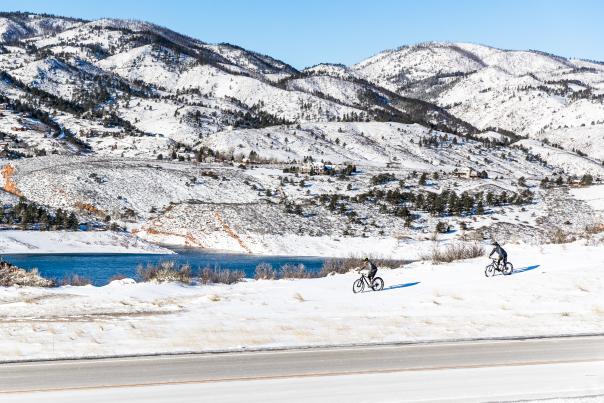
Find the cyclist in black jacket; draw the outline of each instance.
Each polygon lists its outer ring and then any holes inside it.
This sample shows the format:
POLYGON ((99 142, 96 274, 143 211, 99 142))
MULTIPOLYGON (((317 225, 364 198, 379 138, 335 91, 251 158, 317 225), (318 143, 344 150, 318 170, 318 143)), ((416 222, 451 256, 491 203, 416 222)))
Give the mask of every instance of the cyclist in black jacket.
POLYGON ((489 259, 495 252, 498 256, 497 264, 498 262, 499 267, 504 267, 507 263, 507 252, 501 247, 497 241, 493 241, 492 245, 494 246, 494 247, 492 251, 489 255, 489 259), (500 265, 503 260, 503 266, 500 265))
POLYGON ((364 259, 364 269, 368 270, 368 277, 370 285, 372 283, 373 279, 377 273, 378 269, 376 265, 366 257, 364 259))

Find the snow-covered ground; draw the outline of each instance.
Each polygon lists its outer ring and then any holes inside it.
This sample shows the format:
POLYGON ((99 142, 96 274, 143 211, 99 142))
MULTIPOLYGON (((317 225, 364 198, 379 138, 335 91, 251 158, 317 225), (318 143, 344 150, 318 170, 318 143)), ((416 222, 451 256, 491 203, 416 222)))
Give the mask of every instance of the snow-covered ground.
POLYGON ((511 276, 484 277, 483 268, 489 262, 486 257, 440 265, 424 262, 415 262, 403 268, 379 271, 387 286, 380 292, 351 293, 356 273, 307 280, 247 281, 233 285, 187 286, 176 284, 134 283, 130 280, 120 280, 103 287, 63 287, 51 289, 17 288, 0 288, 0 337, 4 360, 228 349, 350 343, 383 342, 601 332, 604 325, 604 303, 601 297, 604 290, 604 250, 598 241, 579 241, 573 244, 540 246, 508 245, 509 256, 517 271, 511 276))
POLYGON ((582 200, 588 203, 594 210, 599 211, 604 211, 604 186, 593 186, 581 188, 575 188, 570 191, 573 196, 577 199, 582 200))
POLYGON ((161 254, 173 254, 170 250, 144 241, 127 233, 103 232, 79 232, 57 231, 28 231, 10 230, 8 231, 0 231, 0 254, 19 254, 24 253, 28 254, 45 253, 138 253, 161 254))

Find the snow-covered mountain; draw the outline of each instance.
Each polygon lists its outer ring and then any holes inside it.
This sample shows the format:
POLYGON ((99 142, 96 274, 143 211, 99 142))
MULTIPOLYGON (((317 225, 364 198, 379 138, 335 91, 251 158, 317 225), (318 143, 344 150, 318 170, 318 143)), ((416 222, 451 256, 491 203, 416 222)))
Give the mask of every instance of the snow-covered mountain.
POLYGON ((42 139, 29 140, 29 154, 44 152, 74 152, 89 151, 107 154, 153 157, 179 144, 192 146, 208 135, 233 127, 258 128, 287 123, 378 120, 422 124, 455 133, 471 133, 476 129, 435 105, 421 100, 406 98, 366 81, 343 66, 341 75, 337 67, 319 66, 300 72, 283 62, 230 44, 208 44, 150 23, 109 19, 86 21, 50 16, 19 13, 3 13, 1 23, 0 69, 2 76, 0 88, 10 126, 2 129, 9 134, 15 126, 12 122, 19 119, 13 112, 35 120, 41 133, 49 131, 57 138, 68 140, 77 147, 63 147, 42 139))
MULTIPOLYGON (((457 117, 468 122, 482 130, 489 128, 500 128, 526 136, 535 136, 561 129, 590 126, 599 127, 600 133, 604 133, 604 63, 571 59, 536 51, 514 51, 463 43, 425 43, 382 52, 351 67, 354 74, 404 96, 419 98, 439 105, 457 117)), ((557 134, 551 133, 554 140, 557 134)))
POLYGON ((0 18, 0 92, 6 106, 4 133, 16 135, 27 144, 31 155, 42 152, 75 153, 86 151, 115 155, 153 157, 180 145, 191 147, 212 134, 233 128, 261 128, 281 124, 346 121, 389 121, 403 123, 417 123, 447 132, 464 134, 497 129, 563 144, 569 129, 590 127, 590 139, 581 146, 590 152, 604 127, 604 64, 564 58, 535 51, 508 51, 472 44, 426 43, 383 52, 353 66, 321 64, 300 71, 279 60, 229 44, 209 44, 150 23, 109 19, 93 21, 24 13, 1 13, 0 18), (33 119, 40 132, 50 131, 59 142, 11 131, 23 117, 33 119))

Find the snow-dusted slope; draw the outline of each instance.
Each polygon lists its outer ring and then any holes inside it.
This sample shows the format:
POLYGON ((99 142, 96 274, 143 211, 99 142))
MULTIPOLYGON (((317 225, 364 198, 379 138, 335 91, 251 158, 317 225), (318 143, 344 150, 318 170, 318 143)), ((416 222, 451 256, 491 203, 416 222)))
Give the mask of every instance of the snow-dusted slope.
POLYGON ((548 163, 548 165, 561 169, 562 171, 576 174, 583 173, 589 173, 600 176, 604 175, 604 166, 600 162, 591 160, 580 156, 575 153, 553 147, 535 140, 522 140, 514 144, 517 146, 526 148, 532 155, 537 155, 548 163))
MULTIPOLYGON (((0 57, 0 70, 5 78, 0 93, 13 103, 26 102, 28 118, 38 119, 45 113, 54 121, 54 134, 66 133, 67 137, 96 152, 154 157, 161 153, 166 154, 177 143, 191 146, 207 135, 233 127, 258 128, 287 123, 381 120, 430 125, 449 132, 462 133, 474 132, 474 128, 433 104, 402 97, 363 79, 354 71, 339 65, 319 65, 300 72, 283 62, 230 44, 208 44, 147 22, 104 19, 90 22, 25 14, 6 13, 2 16, 6 33, 0 57), (120 147, 125 137, 130 148, 120 147)), ((9 105, 15 111, 23 108, 9 105)))
POLYGON ((60 231, 1 231, 0 236, 0 252, 4 254, 70 253, 134 253, 157 254, 172 254, 171 250, 142 241, 138 238, 126 233, 98 232, 85 232, 87 233, 60 231))
POLYGON ((449 112, 481 129, 497 127, 530 136, 542 131, 560 128, 604 124, 604 99, 601 94, 604 80, 604 65, 585 61, 568 59, 535 51, 507 51, 479 45, 458 43, 427 43, 383 52, 354 66, 353 71, 366 79, 400 94, 425 99, 447 108, 449 112))
POLYGON ((75 26, 81 24, 81 20, 69 18, 40 15, 28 13, 0 13, 0 40, 7 42, 17 41, 28 37, 54 34, 75 26))
MULTIPOLYGON (((40 112, 55 114, 56 132, 65 129, 94 150, 126 155, 128 150, 113 146, 96 148, 97 138, 139 136, 145 144, 138 145, 135 137, 127 141, 138 150, 133 154, 155 156, 174 142, 192 146, 205 136, 233 127, 258 128, 287 123, 379 120, 422 124, 452 133, 469 133, 496 127, 531 136, 559 129, 604 125, 604 65, 593 62, 567 59, 535 51, 508 51, 474 44, 426 43, 383 52, 351 67, 332 64, 320 64, 299 72, 282 61, 228 44, 209 44, 148 22, 105 19, 90 22, 66 18, 22 13, 5 13, 0 16, 3 47, 0 56, 0 69, 11 77, 0 92, 12 100, 25 100, 40 112), (155 147, 149 144, 150 137, 161 140, 155 147)), ((29 113, 34 118, 40 113, 29 113)))
POLYGON ((527 175, 541 172, 545 174, 547 170, 515 162, 525 159, 524 155, 514 152, 513 158, 501 158, 497 151, 486 149, 479 141, 468 141, 464 137, 431 130, 418 124, 409 125, 396 123, 367 122, 363 123, 340 123, 306 124, 295 126, 279 126, 263 129, 234 130, 215 133, 203 140, 201 144, 226 154, 232 154, 236 157, 245 158, 253 151, 262 159, 284 162, 293 161, 301 161, 306 157, 311 157, 315 161, 323 161, 341 164, 348 163, 383 167, 390 163, 394 163, 402 169, 419 170, 445 169, 451 171, 457 168, 470 166, 479 171, 486 169, 507 176, 527 175), (420 144, 422 139, 437 138, 445 137, 437 147, 424 147, 420 144), (490 163, 483 161, 488 155, 490 163))
POLYGON ((587 125, 589 126, 563 128, 539 133, 535 135, 535 139, 546 141, 551 144, 560 146, 567 150, 573 150, 581 152, 599 160, 604 161, 604 125, 587 125))

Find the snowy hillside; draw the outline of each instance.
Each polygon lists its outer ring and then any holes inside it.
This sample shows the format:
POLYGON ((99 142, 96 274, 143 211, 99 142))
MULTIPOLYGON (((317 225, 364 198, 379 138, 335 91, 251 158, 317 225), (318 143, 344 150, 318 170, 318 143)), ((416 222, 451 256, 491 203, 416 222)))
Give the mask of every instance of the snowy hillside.
POLYGON ((567 236, 579 236, 601 219, 585 202, 574 199, 568 187, 599 183, 604 176, 602 134, 604 127, 604 66, 594 62, 566 59, 534 51, 505 51, 480 45, 431 43, 385 51, 354 66, 319 64, 299 71, 284 62, 231 44, 209 44, 148 22, 107 19, 92 21, 25 13, 1 13, 0 18, 0 153, 5 210, 0 224, 8 229, 64 229, 63 211, 97 228, 127 231, 147 240, 244 252, 338 256, 378 250, 385 255, 402 256, 408 243, 423 241, 440 231, 444 237, 500 238, 535 243, 550 240, 563 221, 567 236))
POLYGON ((0 39, 4 42, 15 42, 29 37, 54 34, 70 28, 80 24, 82 20, 72 18, 58 17, 47 15, 38 15, 27 13, 6 13, 2 12, 0 15, 0 39))
POLYGON ((424 99, 442 106, 455 116, 472 124, 480 129, 501 128, 523 135, 533 136, 541 132, 563 128, 604 125, 604 65, 588 61, 568 59, 535 51, 507 51, 479 45, 459 43, 426 43, 383 52, 357 64, 352 69, 357 75, 402 95, 424 99))
MULTIPOLYGON (((149 23, 106 19, 92 22, 34 15, 4 13, 5 32, 0 60, 1 83, 0 92, 8 110, 17 112, 51 126, 48 130, 53 137, 102 154, 154 157, 182 144, 191 146, 207 135, 230 128, 258 128, 287 123, 379 120, 430 125, 449 132, 464 133, 475 131, 473 127, 433 104, 403 97, 368 82, 343 66, 322 65, 299 72, 284 62, 228 44, 208 44, 149 23)), ((56 145, 39 145, 47 152, 70 153, 56 145)))

